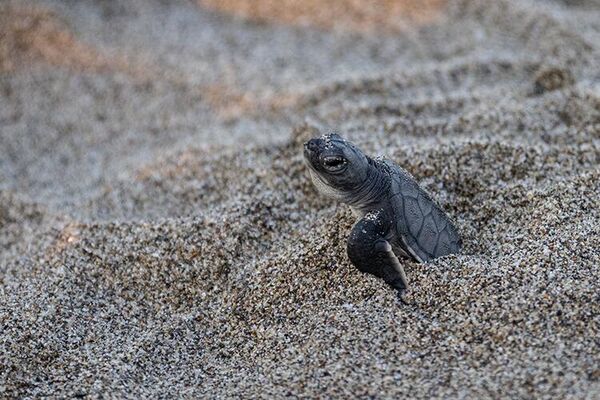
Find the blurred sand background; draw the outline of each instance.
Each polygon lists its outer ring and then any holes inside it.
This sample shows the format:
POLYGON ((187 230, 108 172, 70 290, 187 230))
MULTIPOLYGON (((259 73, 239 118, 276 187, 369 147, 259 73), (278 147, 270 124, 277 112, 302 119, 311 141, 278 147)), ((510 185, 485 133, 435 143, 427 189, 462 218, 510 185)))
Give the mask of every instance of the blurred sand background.
POLYGON ((256 397, 309 396, 519 398, 600 398, 600 5, 598 1, 356 0, 315 1, 2 0, 0 4, 0 397, 256 397), (381 281, 358 272, 346 259, 345 240, 355 219, 347 208, 318 196, 308 180, 301 156, 302 141, 331 126, 372 154, 385 154, 413 173, 455 219, 465 239, 464 253, 423 265, 405 262, 416 307, 399 306, 392 291, 381 281))

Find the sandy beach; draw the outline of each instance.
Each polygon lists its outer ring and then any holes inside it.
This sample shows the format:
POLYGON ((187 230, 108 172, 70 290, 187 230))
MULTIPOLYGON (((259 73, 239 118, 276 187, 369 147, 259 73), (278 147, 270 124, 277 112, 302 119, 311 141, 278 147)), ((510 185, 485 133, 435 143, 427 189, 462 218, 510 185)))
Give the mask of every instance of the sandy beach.
POLYGON ((330 1, 4 0, 0 2, 0 398, 350 398, 471 398, 598 399, 600 393, 600 3, 594 0, 330 1), (372 155, 384 155, 406 168, 455 220, 464 242, 463 252, 424 264, 403 261, 411 286, 412 306, 401 305, 385 282, 359 272, 347 259, 346 240, 355 220, 349 208, 318 195, 310 180, 301 154, 304 141, 333 128, 372 155))

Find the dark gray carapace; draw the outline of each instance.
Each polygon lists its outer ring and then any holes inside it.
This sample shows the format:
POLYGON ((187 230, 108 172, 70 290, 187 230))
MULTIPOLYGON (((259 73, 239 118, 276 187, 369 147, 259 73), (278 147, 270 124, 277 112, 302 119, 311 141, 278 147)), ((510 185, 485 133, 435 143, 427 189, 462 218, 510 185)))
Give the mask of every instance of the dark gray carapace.
POLYGON ((375 160, 365 155, 354 145, 333 132, 318 138, 313 138, 304 144, 304 155, 313 181, 318 190, 324 194, 350 205, 353 210, 360 218, 351 231, 347 248, 349 258, 359 270, 370 273, 382 278, 402 295, 408 285, 403 267, 398 258, 410 258, 418 262, 426 262, 435 258, 459 252, 462 244, 457 230, 448 216, 417 183, 409 173, 389 160, 375 160))

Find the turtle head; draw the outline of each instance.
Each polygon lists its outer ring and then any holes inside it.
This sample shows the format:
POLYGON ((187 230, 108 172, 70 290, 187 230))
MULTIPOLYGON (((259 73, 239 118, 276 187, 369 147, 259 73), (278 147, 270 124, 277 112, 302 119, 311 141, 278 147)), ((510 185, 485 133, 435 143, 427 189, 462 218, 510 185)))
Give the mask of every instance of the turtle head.
POLYGON ((304 158, 308 165, 313 182, 318 189, 325 194, 337 198, 342 198, 361 187, 367 178, 370 165, 366 156, 354 145, 335 133, 331 133, 310 140, 304 144, 304 158))

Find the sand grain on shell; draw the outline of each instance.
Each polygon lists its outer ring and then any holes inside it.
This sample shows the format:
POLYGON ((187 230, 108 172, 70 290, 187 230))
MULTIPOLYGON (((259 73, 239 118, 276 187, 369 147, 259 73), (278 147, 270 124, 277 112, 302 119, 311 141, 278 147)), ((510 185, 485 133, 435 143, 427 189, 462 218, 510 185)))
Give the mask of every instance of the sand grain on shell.
POLYGON ((0 14, 0 397, 269 397, 566 398, 600 398, 600 196, 600 88, 597 69, 600 10, 595 1, 466 1, 428 2, 425 11, 409 1, 382 1, 373 11, 354 1, 336 1, 323 8, 315 2, 283 2, 277 14, 262 0, 249 8, 236 1, 218 2, 109 1, 88 2, 9 1, 0 14), (332 126, 374 156, 383 155, 407 168, 457 222, 465 243, 463 253, 426 264, 405 263, 415 307, 401 307, 384 282, 360 273, 348 262, 344 247, 355 218, 349 209, 318 196, 310 180, 301 154, 302 142, 332 126), (153 72, 141 81, 131 72, 147 67, 153 72), (128 55, 126 69, 121 68, 117 55, 128 55))

